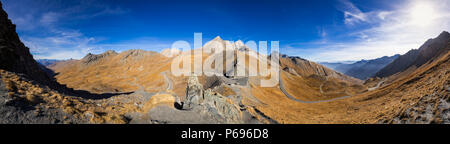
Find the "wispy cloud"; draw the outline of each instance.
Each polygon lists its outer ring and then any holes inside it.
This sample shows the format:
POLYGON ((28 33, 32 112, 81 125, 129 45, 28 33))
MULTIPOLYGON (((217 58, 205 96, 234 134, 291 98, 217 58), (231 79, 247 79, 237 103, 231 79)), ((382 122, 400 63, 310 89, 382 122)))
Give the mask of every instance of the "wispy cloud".
POLYGON ((63 14, 52 12, 46 12, 48 13, 44 13, 41 18, 39 22, 44 25, 50 25, 58 21, 58 20, 62 15, 63 14))
POLYGON ((372 59, 387 55, 402 54, 412 49, 419 48, 427 39, 435 37, 443 31, 448 31, 450 28, 450 6, 448 1, 444 0, 429 0, 425 1, 415 0, 411 0, 399 5, 395 10, 383 10, 363 12, 350 1, 343 0, 345 7, 343 11, 345 27, 351 30, 342 36, 351 40, 340 42, 337 40, 329 40, 325 43, 321 43, 303 44, 313 48, 303 49, 300 47, 286 47, 285 50, 291 53, 296 53, 301 56, 316 61, 342 61, 351 60, 372 59), (358 29, 360 25, 368 25, 369 27, 358 29), (353 26, 356 29, 352 30, 353 26))
POLYGON ((95 47, 91 46, 97 40, 92 37, 86 37, 81 33, 77 31, 59 31, 53 33, 53 36, 43 37, 30 37, 26 36, 21 39, 30 49, 36 59, 40 59, 44 58, 49 59, 66 59, 73 58, 77 59, 82 57, 90 52, 95 52, 95 47))
POLYGON ((370 19, 368 19, 368 14, 366 13, 364 13, 352 3, 347 0, 341 0, 341 2, 344 6, 345 8, 343 12, 344 12, 345 23, 348 24, 354 24, 360 22, 366 22, 370 19))

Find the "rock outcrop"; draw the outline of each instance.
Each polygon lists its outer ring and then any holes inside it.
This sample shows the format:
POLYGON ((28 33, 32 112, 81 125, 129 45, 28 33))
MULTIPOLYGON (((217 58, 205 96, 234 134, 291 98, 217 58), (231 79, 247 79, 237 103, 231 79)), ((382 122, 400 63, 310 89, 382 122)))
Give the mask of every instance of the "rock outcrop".
POLYGON ((99 61, 100 60, 109 56, 117 55, 118 53, 114 52, 116 51, 109 50, 104 53, 97 55, 91 53, 87 54, 84 58, 80 59, 82 60, 80 61, 86 65, 88 65, 99 61))
POLYGON ((242 114, 238 105, 235 104, 230 98, 222 96, 220 93, 214 92, 210 89, 204 90, 202 85, 198 81, 197 76, 191 76, 188 81, 188 85, 186 91, 186 99, 183 105, 183 109, 190 110, 198 111, 200 113, 206 114, 210 115, 220 122, 221 120, 225 123, 240 123, 242 120, 242 114))
POLYGON ((184 103, 183 104, 183 109, 191 109, 198 105, 200 105, 204 99, 203 91, 203 87, 199 82, 197 77, 195 76, 193 76, 188 79, 188 84, 186 90, 186 99, 184 103))
MULTIPOLYGON (((402 124, 422 124, 443 123, 447 124, 450 123, 450 100, 448 95, 442 94, 436 93, 432 93, 434 94, 426 95, 417 103, 392 119, 391 123, 402 124)), ((447 93, 448 94, 448 90, 447 93)))

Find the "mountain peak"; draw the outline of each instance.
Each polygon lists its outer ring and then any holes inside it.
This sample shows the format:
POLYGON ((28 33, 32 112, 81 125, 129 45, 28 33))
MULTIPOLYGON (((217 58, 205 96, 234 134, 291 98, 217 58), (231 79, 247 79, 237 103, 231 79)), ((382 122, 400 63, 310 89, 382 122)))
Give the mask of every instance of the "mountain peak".
POLYGON ((236 45, 243 46, 244 45, 243 41, 239 40, 238 39, 235 43, 236 45))
POLYGON ((223 39, 219 36, 218 36, 213 39, 214 40, 221 40, 223 39))
POLYGON ((444 32, 441 32, 437 38, 449 38, 450 37, 450 33, 446 31, 442 31, 444 32))
POLYGON ((83 58, 80 60, 85 64, 89 64, 93 62, 95 62, 106 57, 113 55, 117 55, 119 53, 116 53, 116 52, 112 50, 109 50, 101 54, 96 55, 96 54, 89 53, 83 58))
POLYGON ((376 73, 375 77, 387 77, 397 73, 402 72, 409 68, 413 66, 417 68, 421 66, 432 59, 436 59, 442 55, 443 54, 447 53, 449 49, 448 46, 449 41, 450 43, 450 35, 447 31, 443 31, 438 37, 431 39, 427 40, 423 45, 418 48, 420 49, 413 49, 409 51, 405 54, 399 57, 391 63, 376 73))

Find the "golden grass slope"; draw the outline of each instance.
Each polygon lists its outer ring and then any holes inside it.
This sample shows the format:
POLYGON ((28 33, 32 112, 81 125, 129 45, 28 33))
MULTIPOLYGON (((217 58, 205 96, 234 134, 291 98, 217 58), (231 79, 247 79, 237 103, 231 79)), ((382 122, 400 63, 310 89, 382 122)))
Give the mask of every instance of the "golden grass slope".
POLYGON ((129 92, 138 90, 142 88, 146 91, 151 92, 156 92, 161 91, 165 88, 165 84, 162 72, 169 70, 170 66, 169 59, 155 52, 150 52, 139 50, 130 50, 128 51, 114 55, 110 55, 97 60, 91 64, 83 63, 84 59, 60 63, 58 63, 50 68, 59 74, 55 76, 58 82, 74 89, 85 90, 96 93, 117 92, 129 92))
MULTIPOLYGON (((296 102, 288 98, 280 91, 278 87, 274 88, 263 88, 252 85, 252 93, 262 104, 255 107, 268 116, 281 123, 373 123, 384 122, 391 119, 404 111, 416 103, 424 96, 434 93, 441 93, 448 96, 448 92, 445 85, 449 83, 450 69, 449 64, 450 53, 448 52, 441 57, 422 66, 408 76, 398 80, 388 85, 375 90, 356 95, 350 98, 329 102, 309 104, 296 102)), ((244 99, 244 104, 251 102, 244 99)))

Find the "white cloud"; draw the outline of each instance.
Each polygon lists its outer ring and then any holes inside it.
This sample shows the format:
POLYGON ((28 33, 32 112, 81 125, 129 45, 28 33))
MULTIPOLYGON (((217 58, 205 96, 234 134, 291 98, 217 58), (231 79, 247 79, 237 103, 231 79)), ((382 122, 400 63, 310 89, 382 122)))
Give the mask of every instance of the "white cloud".
POLYGON ((319 44, 314 48, 308 50, 296 49, 291 49, 287 48, 289 52, 299 53, 299 55, 314 61, 340 61, 353 60, 370 59, 397 54, 403 54, 412 49, 418 49, 427 39, 436 37, 443 31, 448 31, 450 28, 450 7, 449 2, 442 0, 430 0, 424 1, 414 0, 410 0, 398 6, 396 10, 388 11, 377 11, 363 12, 348 1, 344 1, 348 7, 347 11, 344 11, 344 15, 347 15, 344 20, 346 25, 356 26, 359 24, 370 24, 372 27, 360 30, 346 34, 346 37, 353 38, 354 42, 328 42, 324 44, 319 44), (422 15, 426 12, 427 16, 422 15))
POLYGON ((17 24, 17 29, 20 33, 20 37, 22 41, 31 51, 35 58, 40 59, 44 58, 49 59, 71 59, 69 58, 79 59, 83 57, 88 53, 99 53, 103 52, 102 46, 98 46, 99 38, 87 36, 78 30, 65 27, 64 24, 70 21, 88 20, 89 19, 101 16, 122 14, 127 12, 127 10, 117 6, 108 5, 101 2, 91 1, 33 1, 5 0, 3 5, 13 23, 17 24))
POLYGON ((92 37, 87 37, 80 33, 75 31, 59 31, 59 33, 54 33, 53 36, 45 37, 30 37, 26 36, 21 38, 25 45, 29 47, 35 58, 40 59, 46 58, 44 59, 68 59, 72 58, 77 59, 81 58, 85 55, 90 52, 98 51, 98 49, 94 49, 92 45, 96 40, 92 37))
POLYGON ((359 9, 352 3, 346 0, 344 0, 340 1, 344 4, 345 8, 344 13, 345 23, 348 24, 354 24, 360 22, 364 22, 368 21, 368 17, 366 13, 364 13, 359 9))
POLYGON ((74 59, 79 59, 85 56, 86 54, 79 50, 66 50, 62 51, 59 51, 53 52, 49 54, 45 55, 34 55, 32 56, 36 59, 53 59, 64 60, 73 58, 74 59))
POLYGON ((31 52, 34 53, 34 58, 37 59, 80 59, 89 53, 97 54, 102 53, 107 50, 114 50, 118 52, 125 51, 131 49, 140 49, 150 51, 154 51, 159 52, 164 49, 171 47, 171 42, 165 41, 160 40, 155 38, 142 38, 106 44, 98 44, 96 39, 90 37, 86 37, 82 35, 78 36, 72 36, 77 34, 72 35, 68 34, 67 36, 38 38, 34 37, 31 38, 27 37, 22 40, 26 45, 30 47, 31 52))

